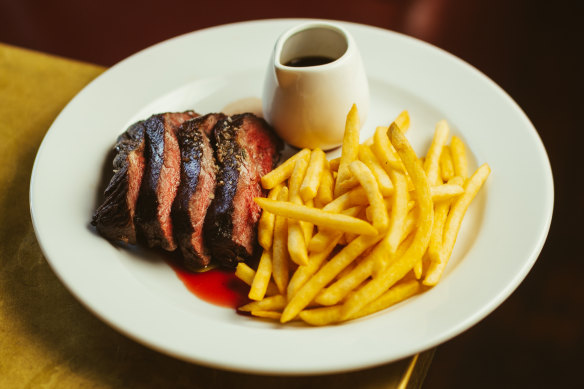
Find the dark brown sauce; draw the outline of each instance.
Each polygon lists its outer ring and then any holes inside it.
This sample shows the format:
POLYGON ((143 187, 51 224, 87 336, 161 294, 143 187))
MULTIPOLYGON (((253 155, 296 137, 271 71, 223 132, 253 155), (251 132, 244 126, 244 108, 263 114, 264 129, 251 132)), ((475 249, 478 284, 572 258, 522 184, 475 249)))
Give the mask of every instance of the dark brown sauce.
POLYGON ((285 66, 296 67, 307 67, 324 65, 332 62, 336 59, 322 56, 306 56, 304 57, 295 58, 285 63, 285 66))

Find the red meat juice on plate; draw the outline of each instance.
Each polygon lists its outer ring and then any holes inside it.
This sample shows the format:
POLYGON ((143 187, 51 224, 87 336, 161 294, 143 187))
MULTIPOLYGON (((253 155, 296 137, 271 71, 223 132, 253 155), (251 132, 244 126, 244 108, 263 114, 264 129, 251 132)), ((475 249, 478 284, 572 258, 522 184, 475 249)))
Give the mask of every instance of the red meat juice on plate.
POLYGON ((247 295, 249 287, 242 281, 236 277, 234 272, 217 268, 202 272, 191 272, 183 269, 177 266, 172 266, 177 275, 187 288, 188 290, 201 299, 209 303, 220 306, 234 309, 249 302, 247 295))

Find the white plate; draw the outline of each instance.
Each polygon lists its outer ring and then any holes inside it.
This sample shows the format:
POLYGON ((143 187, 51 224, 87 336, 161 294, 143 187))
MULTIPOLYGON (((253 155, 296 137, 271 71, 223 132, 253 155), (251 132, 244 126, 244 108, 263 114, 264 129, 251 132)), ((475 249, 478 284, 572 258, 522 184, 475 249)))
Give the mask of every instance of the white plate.
POLYGON ((34 227, 45 256, 60 279, 81 302, 105 322, 130 337, 157 350, 188 361, 233 370, 272 374, 307 374, 337 372, 368 367, 400 359, 439 344, 464 331, 495 309, 520 283, 534 263, 544 243, 550 224, 553 205, 552 175, 546 152, 531 122, 511 98, 486 76, 456 57, 420 41, 382 29, 341 22, 353 34, 361 50, 371 86, 372 105, 362 133, 362 141, 372 133, 376 125, 386 125, 403 109, 409 109, 413 123, 408 135, 419 154, 427 149, 436 121, 445 118, 469 146, 473 166, 487 161, 493 170, 489 180, 469 210, 454 253, 441 283, 430 291, 371 317, 325 328, 275 324, 235 314, 232 310, 211 305, 190 294, 173 272, 157 255, 145 254, 147 258, 111 245, 87 226, 95 206, 102 169, 116 137, 132 122, 161 111, 193 108, 202 113, 220 110, 228 103, 245 97, 260 97, 264 73, 275 39, 285 30, 303 20, 268 20, 227 25, 191 33, 157 44, 117 64, 88 85, 66 107, 52 125, 39 150, 32 176, 30 195, 34 227))

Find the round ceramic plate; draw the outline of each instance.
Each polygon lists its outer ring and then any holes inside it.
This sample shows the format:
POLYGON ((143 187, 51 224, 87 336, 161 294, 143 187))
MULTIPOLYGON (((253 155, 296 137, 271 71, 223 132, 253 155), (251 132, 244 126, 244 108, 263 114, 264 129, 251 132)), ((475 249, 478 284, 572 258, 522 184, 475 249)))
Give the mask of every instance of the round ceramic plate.
POLYGON ((520 283, 534 263, 546 239, 553 209, 553 182, 548 158, 538 134, 524 113, 504 91, 484 75, 458 58, 423 42, 382 29, 340 22, 356 39, 368 73, 372 100, 369 116, 363 126, 361 140, 370 136, 377 125, 388 125, 402 109, 410 110, 411 126, 408 136, 418 153, 424 153, 430 142, 436 122, 445 118, 470 149, 471 168, 488 161, 493 171, 483 189, 470 207, 452 257, 440 283, 431 290, 374 315, 339 325, 317 328, 297 324, 283 325, 240 315, 233 310, 212 305, 191 294, 168 265, 154 253, 144 250, 133 251, 113 246, 95 233, 88 223, 98 201, 103 169, 111 166, 107 157, 118 135, 133 122, 159 112, 192 109, 202 113, 220 110, 232 102, 260 97, 270 53, 279 34, 304 20, 265 20, 221 26, 179 36, 139 52, 106 71, 86 87, 65 108, 50 128, 38 153, 32 176, 30 196, 34 227, 45 256, 60 279, 85 306, 110 325, 135 340, 177 358, 219 368, 269 374, 311 374, 347 371, 391 362, 437 345, 464 331, 494 310, 520 283))

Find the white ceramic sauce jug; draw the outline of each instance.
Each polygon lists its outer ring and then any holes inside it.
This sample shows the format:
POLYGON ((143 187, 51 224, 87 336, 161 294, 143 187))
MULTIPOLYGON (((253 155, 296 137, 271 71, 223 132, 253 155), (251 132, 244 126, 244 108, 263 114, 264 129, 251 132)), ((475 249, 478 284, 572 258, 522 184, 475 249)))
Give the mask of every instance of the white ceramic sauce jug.
POLYGON ((285 32, 276 42, 265 80, 262 103, 264 117, 272 125, 283 140, 293 146, 300 148, 320 148, 326 151, 341 145, 347 115, 352 105, 356 103, 361 123, 365 121, 369 107, 369 89, 363 64, 356 43, 347 31, 338 25, 322 22, 309 22, 295 27, 285 32))

